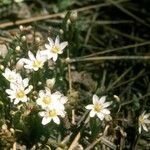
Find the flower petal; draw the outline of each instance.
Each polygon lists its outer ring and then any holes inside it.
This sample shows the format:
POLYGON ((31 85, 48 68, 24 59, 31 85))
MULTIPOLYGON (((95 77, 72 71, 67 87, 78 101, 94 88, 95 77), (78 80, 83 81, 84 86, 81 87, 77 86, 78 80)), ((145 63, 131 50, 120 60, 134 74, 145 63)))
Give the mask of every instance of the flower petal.
POLYGON ((103 109, 102 108, 101 113, 106 114, 110 114, 110 111, 107 109, 103 109))
POLYGON ((88 104, 85 108, 89 110, 93 109, 93 105, 91 103, 89 106, 88 104))
POLYGON ((42 119, 42 124, 44 125, 48 124, 51 120, 51 118, 45 117, 42 119))
POLYGON ((111 102, 107 102, 103 104, 103 108, 105 108, 111 105, 113 103, 111 102))
POLYGON ((89 117, 94 117, 96 113, 92 110, 91 110, 89 115, 91 116, 89 117))
POLYGON ((105 119, 104 118, 104 115, 101 113, 97 113, 98 118, 101 120, 105 119))
POLYGON ((30 60, 35 61, 35 57, 31 51, 28 51, 28 55, 30 59, 30 60))
POLYGON ((60 45, 61 52, 68 44, 68 42, 62 42, 60 45))
POLYGON ((99 99, 99 103, 103 104, 105 101, 107 96, 103 96, 99 99))
POLYGON ((145 124, 142 124, 143 129, 147 132, 148 132, 148 130, 145 124))
POLYGON ((56 124, 60 124, 60 121, 59 116, 58 118, 57 116, 53 118, 53 120, 56 124))
POLYGON ((55 40, 55 45, 58 46, 59 46, 60 40, 59 36, 57 36, 55 40))
POLYGON ((93 103, 94 105, 98 103, 99 97, 95 94, 94 93, 92 100, 93 98, 93 103))

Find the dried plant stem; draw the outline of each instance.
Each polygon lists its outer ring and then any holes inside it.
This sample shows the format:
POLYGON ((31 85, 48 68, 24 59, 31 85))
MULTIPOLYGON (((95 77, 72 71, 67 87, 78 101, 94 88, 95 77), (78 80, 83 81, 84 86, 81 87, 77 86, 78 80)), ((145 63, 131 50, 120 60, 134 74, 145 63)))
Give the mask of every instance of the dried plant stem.
MULTIPOLYGON (((61 17, 65 17, 63 16, 67 13, 65 12, 60 12, 62 13, 51 14, 38 16, 25 19, 19 20, 13 22, 13 21, 2 23, 0 24, 0 28, 4 28, 16 25, 21 25, 37 21, 44 20, 52 18, 61 17)), ((105 7, 111 5, 111 3, 104 3, 100 4, 92 5, 76 9, 71 10, 74 11, 80 12, 85 11, 90 9, 94 9, 102 7, 105 7)), ((120 3, 128 1, 129 0, 121 0, 116 3, 120 3)))
POLYGON ((149 60, 150 58, 150 56, 101 56, 99 57, 82 58, 78 58, 68 59, 66 61, 67 63, 82 62, 91 61, 95 61, 110 60, 149 60))
POLYGON ((77 144, 81 136, 81 133, 80 130, 76 136, 68 149, 68 150, 72 150, 77 144))
POLYGON ((137 44, 133 44, 125 46, 119 47, 117 48, 109 49, 95 53, 80 57, 80 58, 84 58, 94 56, 105 54, 118 51, 121 50, 133 48, 142 46, 149 45, 150 43, 150 41, 146 41, 146 42, 139 43, 137 44))

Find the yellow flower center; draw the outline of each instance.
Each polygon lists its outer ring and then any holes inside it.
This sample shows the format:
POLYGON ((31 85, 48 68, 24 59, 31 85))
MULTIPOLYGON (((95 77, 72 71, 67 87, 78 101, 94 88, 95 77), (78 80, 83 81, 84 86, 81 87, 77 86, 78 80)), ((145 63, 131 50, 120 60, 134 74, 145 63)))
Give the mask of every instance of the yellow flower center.
POLYGON ((52 52, 57 53, 60 51, 60 48, 56 46, 53 46, 52 48, 52 52))
POLYGON ((41 61, 35 60, 32 65, 32 66, 36 68, 40 68, 41 66, 41 61))
POLYGON ((99 112, 102 110, 102 105, 100 104, 96 104, 94 107, 94 111, 99 112))
POLYGON ((145 121, 143 116, 140 116, 139 119, 139 124, 144 124, 144 120, 145 121))
POLYGON ((44 97, 43 100, 44 103, 48 105, 49 104, 50 104, 52 100, 51 99, 50 97, 44 97))
POLYGON ((49 117, 53 117, 57 116, 56 110, 50 110, 48 113, 49 117))
POLYGON ((17 98, 22 98, 26 95, 25 94, 24 90, 21 90, 17 92, 16 95, 17 98))

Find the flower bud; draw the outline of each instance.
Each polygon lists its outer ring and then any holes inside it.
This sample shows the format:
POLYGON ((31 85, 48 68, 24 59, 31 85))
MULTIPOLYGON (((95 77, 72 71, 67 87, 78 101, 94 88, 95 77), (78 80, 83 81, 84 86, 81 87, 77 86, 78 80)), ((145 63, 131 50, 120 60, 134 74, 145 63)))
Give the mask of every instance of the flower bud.
POLYGON ((23 59, 21 59, 17 62, 16 66, 16 69, 19 70, 23 68, 24 64, 24 63, 23 59))
POLYGON ((4 70, 4 66, 2 65, 0 65, 0 69, 3 70, 4 70))
POLYGON ((26 41, 26 36, 22 36, 21 40, 22 38, 22 41, 26 41))
POLYGON ((47 79, 46 82, 46 86, 51 89, 52 89, 55 83, 55 78, 51 78, 53 79, 47 79))
POLYGON ((76 20, 78 16, 78 15, 77 11, 72 11, 70 15, 70 19, 72 22, 76 21, 76 20))
POLYGON ((14 49, 18 52, 20 52, 21 49, 20 46, 18 46, 14 49))
POLYGON ((21 24, 19 27, 20 31, 23 31, 24 28, 21 24))
POLYGON ((40 37, 36 37, 35 40, 38 44, 41 40, 40 37))

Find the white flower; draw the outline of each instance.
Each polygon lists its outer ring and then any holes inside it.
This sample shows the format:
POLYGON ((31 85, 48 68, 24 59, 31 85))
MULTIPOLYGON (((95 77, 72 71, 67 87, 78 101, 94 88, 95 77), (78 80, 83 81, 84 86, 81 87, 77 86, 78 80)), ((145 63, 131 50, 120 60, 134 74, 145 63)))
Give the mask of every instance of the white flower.
POLYGON ((21 102, 26 102, 28 99, 27 94, 32 90, 32 86, 28 86, 29 80, 30 79, 26 78, 23 80, 18 81, 18 84, 14 83, 10 83, 10 89, 6 89, 6 93, 10 96, 8 96, 11 100, 11 102, 14 101, 14 104, 18 104, 21 100, 21 102))
POLYGON ((21 77, 19 73, 15 73, 17 72, 14 70, 11 71, 9 68, 6 68, 4 73, 1 74, 10 82, 18 82, 16 81, 20 80, 21 77))
POLYGON ((66 104, 67 99, 64 95, 63 97, 62 94, 58 92, 56 92, 52 94, 51 93, 50 89, 46 88, 45 87, 45 91, 41 90, 39 93, 39 97, 36 102, 37 102, 38 106, 39 104, 43 109, 50 108, 48 109, 54 108, 58 110, 63 110, 65 109, 64 106, 65 102, 66 104))
POLYGON ((39 68, 42 68, 44 64, 46 59, 44 59, 46 58, 42 56, 40 52, 41 51, 37 51, 36 56, 36 58, 30 50, 28 53, 29 59, 27 59, 23 58, 24 63, 25 63, 24 67, 28 69, 31 69, 35 71, 39 70, 39 68))
POLYGON ((62 54, 63 53, 63 49, 68 45, 68 42, 65 41, 65 42, 60 43, 59 36, 57 36, 55 40, 55 42, 50 38, 48 38, 49 44, 45 44, 46 50, 42 51, 41 53, 46 56, 47 56, 47 59, 51 59, 52 57, 53 61, 56 61, 58 56, 58 54, 62 54))
POLYGON ((60 124, 60 120, 58 116, 59 115, 62 117, 66 116, 65 115, 65 111, 56 109, 54 108, 50 108, 52 109, 48 109, 44 111, 40 112, 39 111, 39 115, 43 117, 42 122, 43 125, 45 125, 49 123, 49 121, 50 123, 52 119, 56 124, 60 124))
POLYGON ((145 111, 139 116, 138 120, 139 124, 139 133, 141 133, 141 131, 142 127, 145 131, 148 131, 148 128, 147 130, 146 124, 150 124, 150 119, 147 119, 150 117, 150 113, 146 114, 145 115, 145 111))
POLYGON ((86 109, 91 110, 90 113, 90 117, 94 117, 96 114, 100 120, 103 120, 106 115, 110 114, 110 111, 106 108, 111 105, 111 102, 105 102, 106 98, 106 96, 102 96, 99 100, 99 97, 97 95, 93 95, 93 104, 88 105, 87 104, 86 109))

